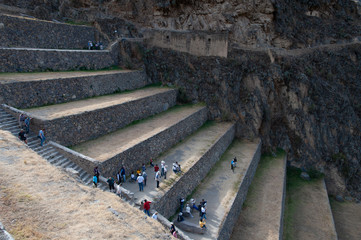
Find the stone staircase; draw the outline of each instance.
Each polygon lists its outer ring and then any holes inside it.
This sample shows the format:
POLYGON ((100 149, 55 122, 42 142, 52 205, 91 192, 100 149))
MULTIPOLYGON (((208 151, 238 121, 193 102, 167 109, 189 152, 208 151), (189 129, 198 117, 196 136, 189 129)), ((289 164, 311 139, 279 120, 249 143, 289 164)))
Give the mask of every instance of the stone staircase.
MULTIPOLYGON (((27 136, 28 147, 34 151, 49 162, 49 163, 54 165, 63 169, 74 169, 77 173, 76 175, 79 181, 80 181, 86 185, 91 186, 93 185, 92 180, 92 176, 85 171, 70 160, 61 154, 53 147, 49 144, 44 144, 44 147, 40 146, 40 142, 38 138, 36 133, 30 132, 27 136)), ((14 117, 2 109, 0 107, 0 129, 10 131, 13 135, 17 136, 20 131, 19 123, 14 117)), ((105 184, 100 183, 98 187, 106 191, 107 187, 105 184)))

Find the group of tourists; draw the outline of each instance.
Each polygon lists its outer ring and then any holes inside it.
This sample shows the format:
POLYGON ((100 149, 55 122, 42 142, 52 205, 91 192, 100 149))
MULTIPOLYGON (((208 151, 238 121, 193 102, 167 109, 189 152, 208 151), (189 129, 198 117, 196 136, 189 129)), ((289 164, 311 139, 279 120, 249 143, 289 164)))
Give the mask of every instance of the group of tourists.
POLYGON ((88 50, 103 50, 104 48, 103 43, 101 42, 97 42, 93 43, 95 42, 89 40, 88 43, 88 50))
MULTIPOLYGON (((25 143, 26 144, 28 144, 27 139, 27 135, 29 134, 30 130, 30 124, 31 118, 25 114, 21 113, 18 120, 20 131, 18 134, 19 139, 25 143)), ((46 139, 45 136, 45 129, 43 128, 44 129, 40 129, 37 137, 40 139, 40 146, 44 146, 43 145, 46 139)))
POLYGON ((194 209, 198 211, 199 211, 199 218, 200 216, 199 224, 201 228, 206 228, 206 212, 207 208, 206 207, 207 203, 208 202, 203 199, 202 200, 197 207, 195 199, 192 198, 190 201, 190 205, 188 202, 186 205, 185 210, 184 207, 185 200, 184 198, 180 198, 180 207, 178 216, 177 221, 180 222, 185 220, 184 217, 185 216, 189 216, 192 218, 194 217, 192 213, 194 209))

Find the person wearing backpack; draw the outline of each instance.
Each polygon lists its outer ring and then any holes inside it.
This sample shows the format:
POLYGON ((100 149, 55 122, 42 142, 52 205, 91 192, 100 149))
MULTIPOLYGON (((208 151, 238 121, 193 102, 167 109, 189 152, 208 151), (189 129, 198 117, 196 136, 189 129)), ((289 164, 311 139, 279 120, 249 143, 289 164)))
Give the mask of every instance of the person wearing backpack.
POLYGON ((155 177, 156 183, 156 187, 159 188, 160 176, 161 178, 160 173, 159 169, 156 173, 155 177))

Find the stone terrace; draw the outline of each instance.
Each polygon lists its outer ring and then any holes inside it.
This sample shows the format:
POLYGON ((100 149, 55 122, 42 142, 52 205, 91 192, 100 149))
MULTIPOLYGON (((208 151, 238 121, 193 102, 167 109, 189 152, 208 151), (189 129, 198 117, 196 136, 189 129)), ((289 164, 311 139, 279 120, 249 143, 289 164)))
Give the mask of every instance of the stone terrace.
POLYGON ((156 157, 161 153, 168 149, 200 127, 207 119, 207 109, 203 106, 185 106, 173 109, 140 122, 97 139, 80 144, 73 147, 74 150, 101 162, 101 170, 103 175, 108 176, 114 176, 123 164, 128 171, 137 169, 144 162, 156 157))
POLYGON ((27 114, 32 117, 32 125, 33 129, 38 130, 42 128, 46 128, 47 134, 51 136, 52 140, 67 146, 77 144, 101 136, 118 129, 124 127, 132 122, 155 114, 165 110, 175 105, 176 101, 176 90, 165 88, 159 88, 151 87, 127 93, 115 94, 60 104, 28 109, 23 109, 27 114))
POLYGON ((0 74, 0 84, 1 82, 0 92, 1 100, 8 105, 19 108, 26 108, 68 102, 82 99, 90 97, 103 95, 128 90, 132 90, 146 86, 150 83, 144 71, 116 70, 110 70, 108 71, 93 71, 50 72, 34 73, 6 73, 0 74), (27 94, 22 94, 25 89, 27 94))
POLYGON ((24 48, 14 48, 0 47, 0 72, 22 72, 45 71, 54 71, 85 70, 97 70, 107 68, 119 64, 118 53, 119 46, 116 44, 109 50, 70 50, 48 49, 24 48))

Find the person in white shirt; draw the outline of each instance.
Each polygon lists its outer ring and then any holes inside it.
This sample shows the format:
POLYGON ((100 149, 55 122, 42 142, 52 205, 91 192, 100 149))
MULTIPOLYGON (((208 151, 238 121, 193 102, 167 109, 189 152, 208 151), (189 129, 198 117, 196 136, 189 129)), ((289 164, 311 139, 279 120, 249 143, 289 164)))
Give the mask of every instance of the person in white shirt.
POLYGON ((141 175, 140 174, 137 178, 137 181, 139 185, 139 191, 143 191, 143 187, 144 177, 141 175))
POLYGON ((158 213, 156 211, 152 216, 153 219, 157 220, 158 216, 158 213))
POLYGON ((193 215, 191 213, 191 209, 188 203, 186 207, 186 211, 193 219, 193 215))

